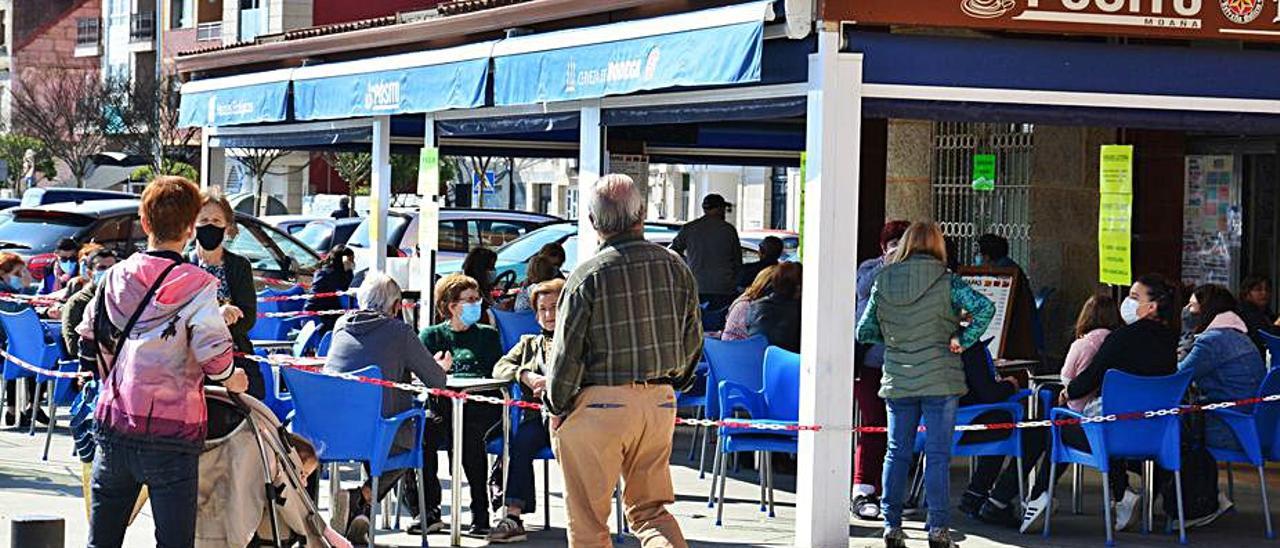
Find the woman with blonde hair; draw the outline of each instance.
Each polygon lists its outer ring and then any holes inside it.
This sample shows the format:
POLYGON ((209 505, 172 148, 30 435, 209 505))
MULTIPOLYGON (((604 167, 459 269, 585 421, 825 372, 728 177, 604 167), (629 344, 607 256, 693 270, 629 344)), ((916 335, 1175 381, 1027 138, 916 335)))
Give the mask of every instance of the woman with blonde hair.
POLYGON ((772 289, 772 280, 773 272, 778 266, 774 265, 762 269, 743 293, 730 306, 726 318, 726 325, 721 334, 721 339, 726 341, 741 340, 749 337, 748 314, 752 303, 766 296, 772 289))
POLYGON ((880 396, 887 402, 888 445, 883 476, 882 510, 885 522, 884 541, 887 548, 906 548, 906 536, 902 528, 903 503, 907 489, 907 478, 917 430, 922 420, 926 428, 925 490, 928 509, 927 525, 930 548, 950 548, 956 545, 949 530, 949 466, 956 409, 959 398, 967 392, 961 353, 979 341, 994 316, 994 305, 947 268, 945 240, 937 224, 916 222, 904 233, 898 249, 877 277, 858 327, 857 340, 866 343, 883 343, 885 350, 880 396), (960 324, 963 312, 973 316, 967 327, 960 324))

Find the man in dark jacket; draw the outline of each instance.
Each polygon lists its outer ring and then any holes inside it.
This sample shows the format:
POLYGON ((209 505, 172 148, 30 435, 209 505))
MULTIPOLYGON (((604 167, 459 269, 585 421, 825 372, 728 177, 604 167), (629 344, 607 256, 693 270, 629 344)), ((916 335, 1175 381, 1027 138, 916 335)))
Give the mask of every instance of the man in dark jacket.
POLYGON ((674 239, 670 248, 684 257, 695 278, 700 301, 708 304, 708 310, 720 310, 728 307, 735 298, 738 275, 742 267, 740 241, 736 228, 726 220, 727 211, 733 206, 718 194, 709 194, 703 200, 703 216, 684 225, 674 239))
POLYGON ((85 264, 79 266, 90 273, 89 280, 82 288, 69 297, 62 307, 61 312, 62 326, 61 330, 66 356, 78 356, 80 337, 76 330, 82 319, 86 308, 96 292, 98 287, 98 282, 116 262, 118 256, 110 249, 100 248, 86 258, 85 264))
POLYGON ((1034 294, 1030 281, 1022 267, 1009 256, 1009 244, 1007 238, 994 234, 984 234, 977 239, 978 251, 975 262, 975 266, 1016 269, 1017 273, 1017 286, 1006 323, 1008 324, 1002 358, 1036 359, 1038 356, 1037 343, 1039 320, 1034 294))

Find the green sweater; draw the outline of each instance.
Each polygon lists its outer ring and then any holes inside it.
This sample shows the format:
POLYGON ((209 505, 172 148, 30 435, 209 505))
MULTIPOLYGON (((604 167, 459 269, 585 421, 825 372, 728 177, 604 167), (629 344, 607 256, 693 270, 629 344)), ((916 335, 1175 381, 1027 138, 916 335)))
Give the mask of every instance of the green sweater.
POLYGON ((465 331, 457 332, 452 329, 448 321, 422 328, 419 337, 422 343, 432 355, 441 352, 452 352, 453 366, 450 374, 460 377, 485 378, 493 376, 494 366, 503 355, 501 341, 497 330, 490 326, 479 324, 473 326, 465 331))
POLYGON ((978 342, 994 315, 994 305, 957 276, 948 271, 941 261, 924 255, 914 255, 903 262, 886 265, 878 275, 865 311, 858 325, 857 340, 863 343, 882 343, 886 346, 880 396, 887 399, 933 396, 961 396, 967 392, 960 355, 950 351, 950 340, 954 335, 965 349, 978 342), (967 327, 960 328, 961 311, 968 311, 974 317, 967 327))

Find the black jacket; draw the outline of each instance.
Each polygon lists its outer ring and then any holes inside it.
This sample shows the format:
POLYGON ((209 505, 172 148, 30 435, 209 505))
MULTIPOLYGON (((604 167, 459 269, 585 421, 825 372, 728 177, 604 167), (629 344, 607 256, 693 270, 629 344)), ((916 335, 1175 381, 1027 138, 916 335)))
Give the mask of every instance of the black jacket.
POLYGON ((799 300, 788 299, 775 294, 751 303, 748 313, 748 332, 750 336, 764 335, 770 344, 794 352, 800 352, 801 304, 799 300))
POLYGON ((969 391, 960 399, 960 405, 972 405, 998 403, 1005 401, 1016 393, 1017 389, 1009 383, 997 380, 996 375, 986 361, 986 356, 983 350, 984 346, 980 343, 972 346, 962 354, 966 385, 969 391))
POLYGON ((1164 324, 1151 320, 1140 320, 1133 324, 1123 326, 1111 332, 1097 352, 1089 366, 1076 377, 1066 388, 1069 399, 1079 399, 1101 388, 1106 371, 1114 368, 1131 374, 1145 376, 1162 376, 1177 373, 1177 355, 1178 333, 1164 324))
POLYGON ((257 298, 252 267, 248 260, 224 249, 223 257, 231 303, 243 312, 243 318, 229 327, 236 351, 252 355, 253 349, 249 336, 249 332, 256 323, 257 315, 257 298))
POLYGON ((1274 326, 1275 315, 1268 309, 1258 307, 1246 302, 1241 302, 1238 308, 1239 315, 1248 328, 1250 336, 1261 351, 1265 352, 1266 344, 1258 334, 1260 331, 1275 335, 1280 334, 1280 330, 1274 326))

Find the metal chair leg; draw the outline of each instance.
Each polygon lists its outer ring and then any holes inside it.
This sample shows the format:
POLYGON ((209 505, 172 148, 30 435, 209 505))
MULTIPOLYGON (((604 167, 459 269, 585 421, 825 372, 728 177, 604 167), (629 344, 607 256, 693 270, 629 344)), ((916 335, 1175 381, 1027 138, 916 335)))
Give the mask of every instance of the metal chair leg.
POLYGON ((1024 458, 1019 454, 1016 458, 1017 471, 1019 495, 1019 501, 1025 503, 1028 495, 1026 491, 1026 474, 1023 472, 1024 458))
MULTIPOLYGON (((425 521, 428 509, 426 507, 426 477, 423 472, 423 468, 419 467, 417 471, 418 480, 417 485, 417 489, 419 504, 419 518, 422 528, 427 525, 425 521)), ((420 536, 421 540, 421 548, 427 548, 428 544, 428 536, 425 529, 420 536)))
POLYGON ((725 485, 727 482, 727 471, 722 464, 719 476, 719 493, 717 505, 717 513, 715 525, 718 528, 722 526, 722 519, 724 503, 724 495, 725 485))
POLYGON ((337 498, 341 490, 341 471, 338 462, 334 462, 330 463, 329 482, 330 490, 329 507, 331 511, 334 506, 334 502, 337 498))
POLYGON ((766 494, 767 488, 766 483, 764 457, 765 453, 761 451, 755 452, 756 460, 756 465, 760 489, 760 512, 767 512, 767 507, 766 494))
POLYGON ((369 518, 370 529, 369 530, 369 546, 376 546, 376 537, 378 510, 380 503, 377 499, 379 484, 377 475, 371 478, 371 496, 373 502, 370 506, 371 515, 369 518))
POLYGON ((620 482, 615 488, 615 511, 617 516, 616 523, 617 521, 618 532, 615 538, 615 543, 622 544, 625 540, 625 535, 628 530, 623 514, 622 497, 622 487, 620 482))
POLYGON ((765 463, 766 469, 766 480, 768 484, 769 502, 768 518, 776 518, 775 505, 774 483, 771 453, 766 453, 766 459, 765 463))
POLYGON ((1262 506, 1264 515, 1265 527, 1265 534, 1267 539, 1274 539, 1275 537, 1269 505, 1265 473, 1265 465, 1258 466, 1258 471, 1260 482, 1262 506))
POLYGON ((723 466, 724 457, 721 451, 722 442, 722 438, 717 435, 716 448, 713 456, 712 479, 707 506, 709 508, 713 508, 715 504, 716 484, 718 480, 719 473, 723 466))
POLYGON ((705 479, 705 462, 707 449, 708 439, 712 432, 712 427, 708 426, 706 427, 702 427, 703 432, 702 439, 700 446, 699 469, 699 479, 705 479))
POLYGON ((1234 487, 1233 464, 1229 462, 1226 465, 1226 469, 1228 484, 1228 498, 1233 501, 1235 500, 1234 487))
POLYGON ((47 461, 54 429, 56 425, 56 408, 53 395, 53 381, 50 381, 50 385, 48 403, 48 413, 49 420, 46 431, 46 436, 42 460, 47 461))
MULTIPOLYGON (((1048 494, 1048 506, 1045 512, 1043 531, 1043 537, 1048 538, 1050 534, 1050 527, 1052 515, 1052 507, 1054 498, 1055 484, 1057 483, 1054 479, 1056 472, 1057 463, 1050 460, 1050 472, 1047 492, 1048 494)), ((1109 522, 1109 512, 1108 515, 1108 531, 1110 531, 1109 522)))
MULTIPOLYGON (((1114 537, 1112 511, 1112 500, 1109 479, 1106 471, 1100 471, 1102 475, 1103 497, 1104 517, 1104 521, 1106 533, 1106 546, 1114 546, 1114 537)), ((1049 504, 1052 505, 1052 497, 1049 504)), ((1179 501, 1180 499, 1180 489, 1179 491, 1179 501)))
POLYGON ((1143 502, 1144 516, 1143 533, 1148 534, 1153 530, 1154 522, 1154 499, 1155 497, 1154 488, 1155 465, 1154 461, 1144 461, 1143 466, 1143 502))
POLYGON ((544 530, 550 529, 550 502, 549 479, 549 460, 544 460, 544 530))
POLYGON ((42 384, 37 382, 34 378, 24 379, 24 384, 23 388, 25 389, 25 383, 35 383, 35 389, 33 393, 33 398, 30 402, 26 402, 31 410, 31 418, 29 423, 28 436, 34 436, 36 431, 36 413, 40 406, 39 404, 42 391, 42 384))
POLYGON ((1184 512, 1181 473, 1178 469, 1175 473, 1175 486, 1177 501, 1179 532, 1179 544, 1186 544, 1187 540, 1185 526, 1185 519, 1184 512))
POLYGON ((397 486, 394 490, 394 499, 389 501, 390 505, 389 511, 394 517, 394 521, 391 527, 394 530, 401 530, 401 508, 402 498, 405 493, 405 482, 402 480, 397 482, 397 486))
POLYGON ((1078 515, 1083 512, 1082 481, 1081 466, 1077 464, 1072 465, 1072 509, 1074 514, 1078 515))
MULTIPOLYGON (((694 427, 693 437, 689 452, 688 459, 690 462, 694 461, 700 428, 694 427)), ((697 407, 695 411, 695 419, 701 419, 702 417, 703 407, 697 407)))

